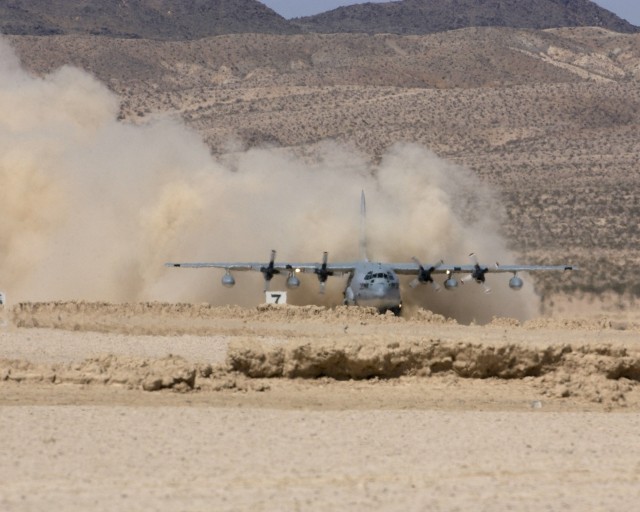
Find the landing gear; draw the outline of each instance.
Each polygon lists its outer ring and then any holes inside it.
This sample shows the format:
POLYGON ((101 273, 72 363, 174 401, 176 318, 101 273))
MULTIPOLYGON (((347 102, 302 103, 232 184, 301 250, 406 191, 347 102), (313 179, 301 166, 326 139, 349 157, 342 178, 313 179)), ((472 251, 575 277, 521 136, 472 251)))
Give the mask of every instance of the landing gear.
POLYGON ((396 307, 392 308, 388 311, 391 311, 395 316, 399 317, 401 314, 401 306, 396 307))
POLYGON ((385 308, 380 310, 380 313, 383 314, 390 311, 391 312, 397 317, 401 316, 402 307, 400 306, 396 306, 398 307, 385 308))
POLYGON ((345 289, 344 296, 344 305, 350 306, 354 306, 355 304, 355 295, 351 287, 349 286, 345 289))

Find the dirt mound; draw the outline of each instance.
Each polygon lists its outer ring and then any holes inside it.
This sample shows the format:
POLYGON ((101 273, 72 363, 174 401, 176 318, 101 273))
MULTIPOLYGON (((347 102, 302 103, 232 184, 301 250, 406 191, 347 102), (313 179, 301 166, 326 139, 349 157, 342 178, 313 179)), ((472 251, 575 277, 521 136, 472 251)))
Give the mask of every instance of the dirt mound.
MULTIPOLYGON (((215 306, 208 304, 171 303, 155 302, 124 303, 69 301, 65 302, 23 302, 9 308, 0 309, 0 319, 21 328, 49 328, 73 331, 85 331, 145 335, 177 335, 184 334, 205 335, 211 332, 212 321, 229 320, 239 320, 245 322, 284 323, 311 323, 340 325, 356 323, 380 325, 411 323, 430 325, 455 325, 455 320, 422 308, 407 310, 402 317, 396 317, 391 314, 381 315, 373 308, 365 308, 341 306, 332 308, 313 305, 302 306, 265 304, 252 308, 236 306, 215 306)), ((522 328, 529 330, 548 329, 599 331, 605 329, 621 329, 620 325, 606 316, 601 315, 593 318, 564 318, 542 317, 522 323, 514 318, 495 317, 488 325, 493 327, 522 328)))
MULTIPOLYGON (((271 385, 264 379, 329 379, 333 381, 390 380, 403 378, 523 380, 534 385, 542 395, 554 398, 575 398, 599 403, 624 405, 630 390, 637 391, 640 384, 640 349, 636 348, 636 333, 617 331, 606 317, 582 320, 545 318, 523 324, 508 318, 496 318, 487 326, 463 326, 429 311, 415 310, 409 319, 377 314, 373 309, 339 307, 333 309, 316 306, 215 307, 207 304, 52 302, 48 303, 22 303, 4 310, 13 324, 0 341, 13 347, 37 338, 32 352, 13 351, 10 359, 0 360, 0 382, 101 385, 114 385, 143 390, 264 391, 271 385), (160 354, 123 352, 119 340, 84 355, 71 362, 67 359, 45 359, 43 363, 33 363, 31 354, 48 351, 50 357, 57 343, 66 343, 66 338, 54 343, 54 332, 39 340, 27 327, 44 327, 79 332, 78 339, 86 344, 89 340, 88 331, 131 334, 174 334, 169 340, 171 349, 160 354), (196 350, 184 352, 183 334, 205 334, 195 341, 196 350), (226 359, 222 366, 213 366, 211 343, 222 343, 225 349, 215 361, 226 359), (93 357, 103 350, 111 355, 93 357), (163 355, 179 353, 186 358, 163 355)), ((145 336, 138 344, 153 343, 157 338, 145 336)))
MULTIPOLYGON (((90 331, 129 334, 170 335, 188 334, 205 335, 211 331, 211 321, 228 320, 238 320, 256 322, 310 322, 338 324, 349 322, 386 323, 403 322, 403 319, 390 315, 379 315, 374 308, 357 308, 343 306, 332 308, 318 306, 262 305, 255 308, 245 308, 237 306, 213 306, 209 304, 197 304, 148 302, 124 304, 101 302, 69 301, 65 302, 20 303, 11 308, 10 314, 13 325, 20 328, 48 328, 75 331, 90 331)), ((445 318, 423 310, 417 319, 426 323, 445 323, 445 318)))
POLYGON ((159 359, 139 359, 106 355, 96 358, 91 358, 79 363, 65 365, 59 364, 36 364, 25 361, 1 359, 0 364, 0 381, 9 381, 23 383, 84 384, 120 385, 129 388, 139 388, 148 391, 154 391, 162 389, 172 389, 178 391, 187 391, 194 388, 196 375, 207 376, 212 372, 210 365, 199 368, 181 358, 173 356, 159 359))
POLYGON ((532 349, 512 344, 501 346, 486 346, 468 343, 433 340, 422 342, 389 342, 382 338, 364 338, 356 342, 348 341, 335 341, 269 346, 252 340, 235 342, 230 345, 227 361, 228 368, 255 378, 283 377, 288 378, 307 378, 330 377, 336 379, 348 379, 393 378, 413 374, 428 375, 452 371, 464 378, 495 378, 510 379, 541 375, 550 371, 561 363, 564 354, 572 348, 565 346, 551 346, 541 349, 532 349))
POLYGON ((305 306, 277 305, 263 304, 252 310, 254 317, 263 320, 273 321, 300 320, 317 320, 323 322, 329 322, 342 323, 345 321, 361 321, 386 323, 391 322, 399 322, 403 320, 390 313, 381 316, 375 308, 371 308, 340 306, 329 308, 321 306, 309 305, 305 306))
POLYGON ((510 343, 495 345, 435 340, 420 342, 387 342, 383 338, 364 337, 358 340, 344 341, 289 342, 286 346, 248 339, 231 343, 226 363, 218 367, 190 362, 180 357, 138 358, 111 355, 89 358, 79 363, 33 363, 23 360, 0 359, 0 383, 44 384, 108 385, 148 391, 170 390, 182 392, 194 390, 209 391, 268 391, 271 385, 264 379, 327 379, 349 381, 380 379, 385 381, 407 377, 424 378, 526 380, 536 387, 542 396, 559 399, 572 398, 610 405, 625 406, 627 394, 640 386, 640 353, 608 345, 581 345, 559 344, 533 348, 510 343))
POLYGON ((604 345, 590 347, 586 346, 580 347, 576 350, 566 354, 562 365, 548 375, 543 376, 538 384, 543 390, 543 394, 548 396, 565 398, 572 397, 581 397, 593 402, 616 402, 624 406, 625 400, 625 393, 630 392, 640 381, 640 359, 637 354, 631 355, 627 349, 604 345))
POLYGON ((596 318, 549 318, 543 317, 528 321, 524 323, 524 327, 528 329, 556 329, 579 330, 594 330, 611 329, 615 327, 614 323, 607 316, 600 316, 596 318))
POLYGON ((254 341, 240 342, 230 345, 227 361, 228 370, 238 372, 252 378, 300 378, 311 379, 325 377, 336 379, 389 379, 407 375, 432 376, 439 374, 454 374, 459 378, 486 379, 517 379, 534 378, 537 386, 545 396, 560 398, 581 398, 592 402, 625 405, 625 393, 637 387, 640 380, 640 354, 630 354, 627 349, 603 345, 591 346, 551 345, 541 348, 529 348, 514 344, 491 346, 470 343, 433 341, 421 343, 386 342, 381 339, 367 339, 360 342, 291 344, 286 346, 266 346, 254 341))
POLYGON ((415 309, 417 310, 409 312, 408 316, 411 321, 429 324, 438 324, 442 325, 447 324, 455 324, 458 322, 452 318, 448 318, 444 316, 422 308, 415 309))

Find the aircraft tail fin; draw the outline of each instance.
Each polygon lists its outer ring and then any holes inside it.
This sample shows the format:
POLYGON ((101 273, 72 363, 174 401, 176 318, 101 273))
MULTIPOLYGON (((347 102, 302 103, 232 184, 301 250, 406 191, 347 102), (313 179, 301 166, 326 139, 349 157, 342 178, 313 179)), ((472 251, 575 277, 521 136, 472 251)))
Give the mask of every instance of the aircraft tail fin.
POLYGON ((364 261, 369 261, 367 255, 366 223, 366 203, 364 190, 362 190, 361 196, 360 217, 361 215, 360 234, 360 239, 359 243, 360 247, 360 258, 364 261))

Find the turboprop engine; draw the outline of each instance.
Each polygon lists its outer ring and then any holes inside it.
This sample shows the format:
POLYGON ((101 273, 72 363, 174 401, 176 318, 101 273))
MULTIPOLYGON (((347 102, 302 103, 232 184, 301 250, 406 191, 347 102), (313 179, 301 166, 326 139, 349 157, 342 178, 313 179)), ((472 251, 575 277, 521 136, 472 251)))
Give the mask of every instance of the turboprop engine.
POLYGON ((235 284, 235 279, 229 271, 227 271, 222 278, 221 282, 224 287, 228 288, 232 288, 235 284))
POLYGON ((301 283, 300 281, 296 275, 297 270, 290 270, 286 283, 287 288, 291 289, 295 289, 299 288, 301 283))
POLYGON ((447 271, 447 276, 448 276, 444 283, 445 288, 448 290, 453 290, 457 288, 459 283, 458 282, 458 281, 450 271, 447 271))
POLYGON ((515 274, 514 275, 510 280, 509 283, 509 287, 513 290, 518 291, 522 289, 523 285, 524 284, 522 279, 515 274))

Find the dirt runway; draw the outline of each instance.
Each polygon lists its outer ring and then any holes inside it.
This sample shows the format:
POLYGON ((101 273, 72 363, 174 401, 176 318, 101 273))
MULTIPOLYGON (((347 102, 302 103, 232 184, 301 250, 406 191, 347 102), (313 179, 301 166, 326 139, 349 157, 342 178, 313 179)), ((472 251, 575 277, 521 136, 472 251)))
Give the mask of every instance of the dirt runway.
POLYGON ((539 319, 522 325, 509 319, 497 319, 488 326, 463 326, 423 311, 408 319, 374 315, 367 310, 283 307, 250 309, 161 304, 50 303, 17 305, 2 311, 4 327, 0 328, 0 429, 4 454, 0 462, 0 510, 56 510, 306 510, 316 508, 358 510, 616 510, 633 507, 640 497, 640 333, 634 320, 598 316, 539 319))

